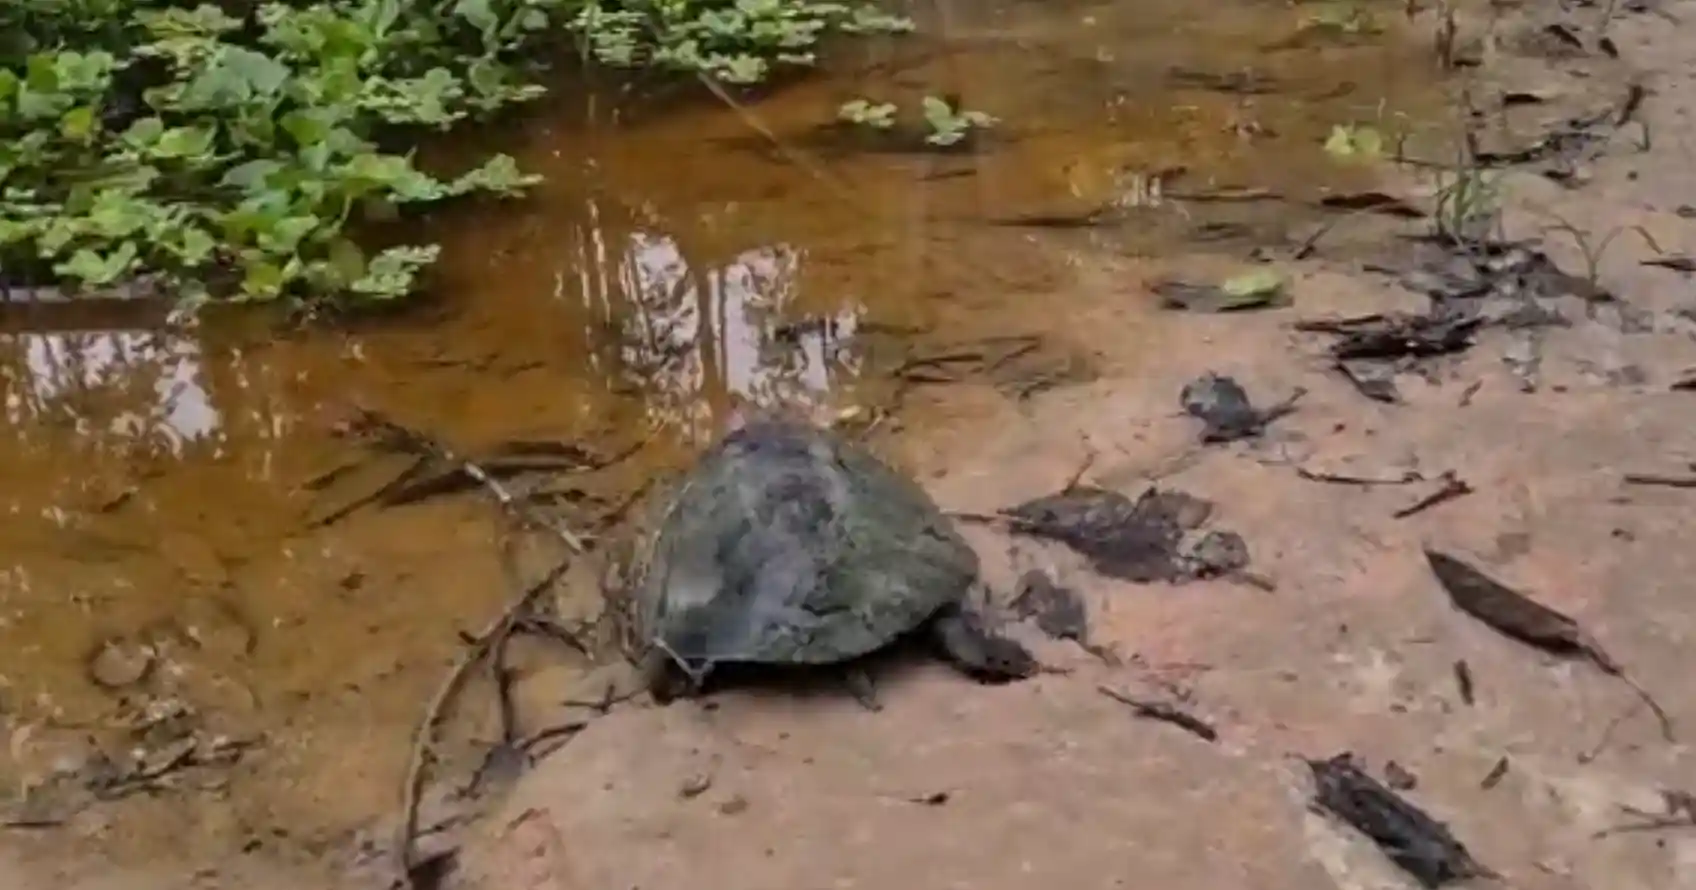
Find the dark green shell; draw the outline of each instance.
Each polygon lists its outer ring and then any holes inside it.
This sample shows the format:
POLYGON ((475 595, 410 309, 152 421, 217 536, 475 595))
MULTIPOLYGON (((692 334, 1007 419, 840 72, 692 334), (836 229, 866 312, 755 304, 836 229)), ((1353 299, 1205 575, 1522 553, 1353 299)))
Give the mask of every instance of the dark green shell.
POLYGON ((978 576, 978 557, 922 488, 857 445, 809 424, 763 419, 732 432, 707 451, 665 503, 633 581, 638 623, 645 641, 701 670, 722 662, 817 664, 839 662, 872 652, 922 624, 944 606, 960 602, 978 576))

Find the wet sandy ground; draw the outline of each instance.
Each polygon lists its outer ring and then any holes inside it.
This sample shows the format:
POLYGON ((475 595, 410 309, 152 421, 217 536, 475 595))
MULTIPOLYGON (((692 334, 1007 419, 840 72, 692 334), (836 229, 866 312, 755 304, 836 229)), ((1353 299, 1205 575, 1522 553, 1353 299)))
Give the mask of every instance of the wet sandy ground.
MULTIPOLYGON (((1050 647, 1044 657, 1073 671, 1003 688, 978 688, 935 666, 885 677, 884 712, 870 715, 839 695, 802 700, 726 692, 712 711, 685 704, 602 717, 522 784, 473 866, 499 876, 474 886, 513 886, 506 871, 541 856, 536 886, 644 888, 886 886, 1029 888, 1063 881, 1076 886, 1407 887, 1361 839, 1306 811, 1306 768, 1290 758, 1356 751, 1377 774, 1392 760, 1419 778, 1409 797, 1452 826, 1474 853, 1516 887, 1688 887, 1696 877, 1696 828, 1594 837, 1632 819, 1621 807, 1659 812, 1661 790, 1687 787, 1693 770, 1687 746, 1667 744, 1624 686, 1582 663, 1557 661, 1501 637, 1452 608, 1419 555, 1422 544, 1458 553, 1580 620, 1662 701, 1687 734, 1696 703, 1681 686, 1695 664, 1686 575, 1695 560, 1681 546, 1685 492, 1622 487, 1621 468, 1681 466, 1693 443, 1685 393, 1604 390, 1574 378, 1567 391, 1523 395, 1497 367, 1487 339, 1448 383, 1395 410, 1364 411, 1354 391, 1261 348, 1254 320, 1217 325, 1212 360, 1198 353, 1193 367, 1052 395, 978 445, 944 444, 927 456, 935 492, 949 504, 978 510, 1047 492, 1074 467, 1084 438, 1119 452, 1094 478, 1126 489, 1194 433, 1188 421, 1162 417, 1185 373, 1212 367, 1275 386, 1308 385, 1309 401, 1271 439, 1316 446, 1309 467, 1370 476, 1454 468, 1477 492, 1402 521, 1390 516, 1424 491, 1315 483, 1233 447, 1217 449, 1162 482, 1217 501, 1220 522, 1243 533, 1275 592, 1228 582, 1138 586, 1101 581, 1068 554, 1024 544, 998 575, 1006 589, 1014 567, 1050 566, 1090 601, 1096 642, 1136 655, 1134 666, 1111 670, 1068 645, 1050 647), (1095 689, 1104 682, 1156 699, 1177 696, 1220 731, 1217 745, 1133 715, 1095 689), (1470 667, 1477 703, 1465 705, 1453 670, 1460 659, 1470 667), (1469 378, 1486 381, 1467 408, 1453 404, 1469 378), (1617 715, 1629 713, 1600 754, 1586 762, 1617 715), (1479 787, 1502 757, 1509 768, 1491 788, 1479 787)), ((1552 373, 1591 346, 1578 334, 1547 360, 1552 373)), ((997 534, 974 534, 987 558, 1007 549, 997 534)))
MULTIPOLYGON (((1667 387, 1696 357, 1676 311, 1691 305, 1679 273, 1636 265, 1647 254, 1636 238, 1620 237, 1601 260, 1601 279, 1631 304, 1656 313, 1658 331, 1638 332, 1609 313, 1548 335, 1538 392, 1526 393, 1502 362, 1506 336, 1494 330, 1429 383, 1403 376, 1404 405, 1371 403, 1325 368, 1320 339, 1281 328, 1296 317, 1418 308, 1422 300, 1353 269, 1344 249, 1291 269, 1296 308, 1229 316, 1149 315, 1135 300, 1163 267, 1079 249, 1076 310, 1052 320, 1054 332, 1093 356, 1100 378, 1012 403, 991 387, 927 388, 910 408, 914 429, 877 438, 877 445, 920 476, 948 508, 985 511, 1057 489, 1093 453, 1084 481, 1134 494, 1151 479, 1216 501, 1219 522, 1243 534, 1272 591, 1220 580, 1172 586, 1105 582, 1069 553, 979 528, 968 531, 1001 590, 1023 569, 1048 566, 1089 601, 1093 639, 1130 659, 1114 669, 1069 644, 1044 644, 1045 661, 1068 670, 999 689, 974 686, 939 666, 896 667, 880 678, 885 711, 869 715, 847 698, 724 692, 711 710, 692 704, 617 707, 529 772, 468 841, 457 883, 473 888, 770 888, 867 886, 1026 888, 1059 880, 1086 886, 1402 888, 1411 885, 1360 838, 1307 811, 1303 757, 1355 750, 1378 775, 1391 760, 1418 778, 1409 794, 1516 888, 1668 888, 1696 886, 1696 828, 1596 836, 1696 777, 1687 747, 1667 743, 1619 681, 1504 639, 1451 608, 1420 557, 1421 544, 1456 552, 1579 620, 1664 704, 1685 737, 1696 730, 1696 700, 1681 689, 1696 660, 1679 521, 1692 494, 1623 484, 1623 472, 1681 473, 1696 456, 1696 404, 1667 387), (1237 376, 1263 404, 1303 386, 1309 394, 1258 443, 1196 448, 1196 423, 1178 409, 1180 386, 1206 370, 1237 376), (1476 492, 1402 520, 1392 516, 1427 488, 1328 484, 1299 477, 1294 468, 1368 476, 1456 471, 1476 492), (1102 682, 1148 697, 1174 698, 1219 728, 1216 745, 1132 713, 1096 690, 1102 682), (1475 704, 1463 703, 1453 671, 1463 659, 1475 680, 1475 704), (1606 746, 1586 763, 1611 721, 1625 712, 1606 746), (1479 787, 1503 757, 1508 772, 1479 787)), ((1553 213, 1590 232, 1641 223, 1670 251, 1696 248, 1696 225, 1676 211, 1696 197, 1687 169, 1689 81, 1677 73, 1659 76, 1641 115, 1652 124, 1653 150, 1640 154, 1623 137, 1578 192, 1530 176, 1516 180, 1508 233, 1529 235, 1553 213)), ((112 874, 98 861, 103 827, 80 824, 86 858, 65 860, 62 839, 14 835, 0 856, 5 886, 129 890, 188 887, 382 887, 371 868, 348 870, 345 838, 281 838, 186 877, 177 866, 112 874)), ((1638 15, 1611 26, 1623 58, 1648 71, 1685 72, 1696 59, 1681 26, 1638 15)), ((528 677, 528 699, 557 702, 593 687, 571 670, 528 677)), ((1553 235, 1547 249, 1568 270, 1583 269, 1580 252, 1553 235)), ((1587 90, 1592 84, 1537 69, 1538 83, 1587 90)), ((375 742, 345 727, 339 743, 357 753, 375 742)), ((1037 287, 982 299, 1044 299, 1037 287)), ((533 712, 537 726, 574 714, 533 712)))

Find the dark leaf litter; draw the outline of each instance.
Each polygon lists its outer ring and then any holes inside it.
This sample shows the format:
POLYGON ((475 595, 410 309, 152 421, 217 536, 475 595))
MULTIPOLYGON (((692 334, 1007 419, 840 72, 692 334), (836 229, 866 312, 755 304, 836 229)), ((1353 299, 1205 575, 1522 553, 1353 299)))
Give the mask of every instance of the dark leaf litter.
POLYGON ((1212 503, 1179 491, 1150 488, 1134 500, 1120 493, 1089 486, 1074 486, 1064 491, 1031 500, 1000 512, 1015 531, 1060 542, 1088 558, 1096 570, 1107 576, 1137 583, 1186 581, 1229 574, 1247 567, 1249 561, 1248 546, 1237 533, 1219 529, 1202 529, 1213 513, 1212 503))
POLYGON ((1257 436, 1272 422, 1294 411, 1297 402, 1306 392, 1299 389, 1283 401, 1266 409, 1255 408, 1242 384, 1233 378, 1209 372, 1184 385, 1180 393, 1180 403, 1187 413, 1203 422, 1202 441, 1206 443, 1222 443, 1257 436))
POLYGON ((1324 760, 1306 760, 1314 781, 1314 805, 1367 836, 1398 866, 1428 890, 1471 878, 1494 876, 1493 872, 1479 863, 1446 826, 1362 770, 1348 751, 1324 760))

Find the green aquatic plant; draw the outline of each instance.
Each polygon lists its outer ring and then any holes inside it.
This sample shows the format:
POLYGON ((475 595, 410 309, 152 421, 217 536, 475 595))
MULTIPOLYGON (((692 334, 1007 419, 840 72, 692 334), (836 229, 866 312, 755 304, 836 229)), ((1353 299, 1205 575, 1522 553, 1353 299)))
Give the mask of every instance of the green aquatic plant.
POLYGON ((1303 17, 1302 28, 1306 30, 1348 35, 1375 35, 1383 33, 1383 27, 1371 10, 1346 0, 1328 0, 1316 6, 1303 17))
POLYGON ((441 178, 418 169, 410 152, 388 151, 378 143, 387 130, 421 125, 444 128, 469 115, 531 98, 537 93, 494 65, 516 38, 479 27, 474 3, 457 2, 451 19, 410 19, 404 0, 259 6, 250 20, 237 19, 218 7, 104 2, 104 27, 77 29, 91 0, 34 1, 24 17, 0 23, 6 35, 51 34, 63 43, 11 41, 0 77, 0 256, 9 274, 24 270, 80 290, 115 285, 147 272, 189 301, 215 295, 252 299, 339 294, 388 299, 411 291, 417 272, 436 258, 433 246, 396 245, 369 255, 349 236, 348 225, 376 205, 422 204, 476 192, 511 194, 534 182, 503 154, 458 177, 441 178), (460 65, 445 50, 445 36, 481 36, 481 48, 459 51, 460 65))
MULTIPOLYGON (((962 108, 957 99, 927 95, 922 98, 919 109, 922 122, 924 144, 940 148, 955 146, 977 131, 988 129, 998 124, 999 120, 986 113, 962 108)), ((857 98, 840 105, 837 115, 838 120, 848 124, 882 132, 898 130, 900 109, 896 103, 874 101, 864 98, 857 98)))
POLYGON ((888 130, 894 127, 898 110, 894 103, 874 103, 862 98, 844 103, 838 110, 838 119, 848 123, 878 130, 888 130))
POLYGON ((1342 160, 1375 161, 1383 158, 1385 145, 1384 133, 1376 127, 1364 124, 1338 124, 1333 126, 1324 146, 1324 150, 1333 157, 1342 160))
POLYGON ((949 146, 957 144, 974 132, 994 126, 999 121, 984 112, 965 109, 956 101, 928 95, 921 101, 924 118, 930 131, 926 138, 927 143, 939 146, 949 146))
POLYGON ((595 61, 621 67, 651 67, 708 74, 733 84, 751 84, 765 80, 775 65, 807 66, 816 63, 816 53, 823 39, 834 34, 902 33, 913 29, 911 20, 887 14, 868 3, 846 3, 827 0, 734 0, 725 3, 708 0, 651 0, 638 4, 608 0, 589 0, 573 4, 568 26, 582 41, 595 61))
POLYGON ((829 34, 902 29, 903 22, 847 4, 806 0, 650 0, 639 5, 590 0, 299 0, 217 5, 168 0, 10 0, 0 7, 0 268, 9 280, 56 284, 73 293, 111 287, 144 276, 183 299, 391 299, 411 293, 440 250, 434 245, 402 243, 371 250, 355 234, 359 223, 465 196, 515 197, 539 180, 502 153, 454 176, 420 168, 411 146, 430 135, 540 97, 543 65, 569 37, 596 62, 666 68, 744 81, 764 78, 773 64, 811 64, 817 44, 829 34))
POLYGON ((1478 165, 1464 164, 1451 171, 1439 171, 1433 218, 1436 234, 1456 243, 1469 243, 1487 238, 1490 231, 1498 226, 1501 218, 1502 196, 1498 176, 1478 165))

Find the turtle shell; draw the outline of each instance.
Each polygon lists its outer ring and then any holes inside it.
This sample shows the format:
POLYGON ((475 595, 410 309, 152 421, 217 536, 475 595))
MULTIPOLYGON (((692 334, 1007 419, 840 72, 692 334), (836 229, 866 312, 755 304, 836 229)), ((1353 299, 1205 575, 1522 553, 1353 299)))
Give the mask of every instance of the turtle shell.
POLYGON ((752 422, 729 433, 705 453, 665 503, 632 580, 636 623, 646 643, 700 671, 720 663, 827 664, 870 653, 925 622, 942 607, 962 601, 978 575, 978 557, 923 489, 859 446, 811 424, 771 419, 752 422))

